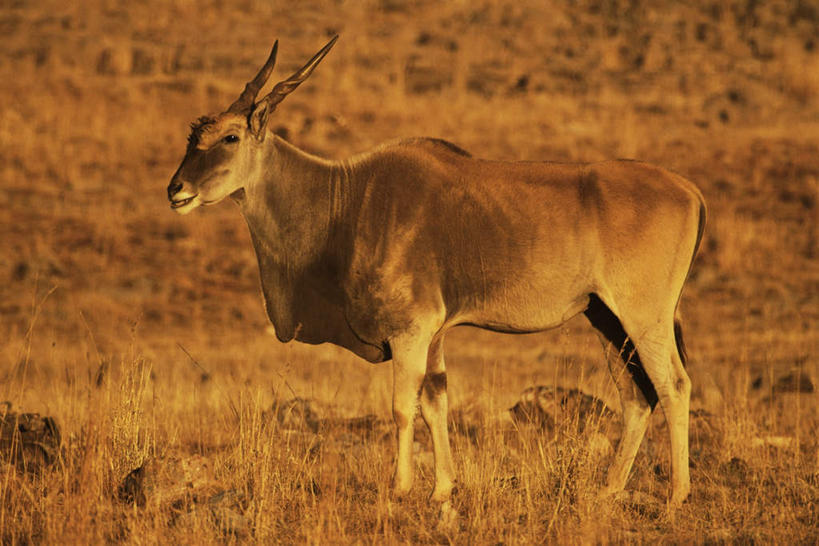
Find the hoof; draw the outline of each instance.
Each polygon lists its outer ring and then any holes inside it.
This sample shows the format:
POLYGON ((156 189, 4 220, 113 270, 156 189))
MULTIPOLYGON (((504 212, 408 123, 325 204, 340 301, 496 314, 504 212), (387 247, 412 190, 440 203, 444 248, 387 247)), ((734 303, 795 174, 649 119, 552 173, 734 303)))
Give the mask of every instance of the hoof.
POLYGON ((459 515, 456 509, 452 506, 451 501, 446 501, 441 504, 438 518, 437 527, 438 531, 446 533, 456 530, 458 527, 459 515))
POLYGON ((399 501, 409 496, 410 490, 411 492, 412 482, 407 480, 402 481, 394 480, 390 495, 393 500, 399 501))
POLYGON ((687 502, 688 496, 688 491, 683 495, 672 495, 670 502, 670 508, 675 509, 681 508, 683 504, 687 502))

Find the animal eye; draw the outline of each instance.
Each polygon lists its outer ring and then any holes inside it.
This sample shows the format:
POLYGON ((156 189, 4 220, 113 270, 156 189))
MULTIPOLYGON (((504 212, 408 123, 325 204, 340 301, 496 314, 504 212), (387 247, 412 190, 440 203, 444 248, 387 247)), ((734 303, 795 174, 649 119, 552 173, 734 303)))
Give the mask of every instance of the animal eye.
POLYGON ((223 140, 227 143, 234 143, 239 141, 239 137, 235 135, 231 134, 226 136, 225 136, 223 140))

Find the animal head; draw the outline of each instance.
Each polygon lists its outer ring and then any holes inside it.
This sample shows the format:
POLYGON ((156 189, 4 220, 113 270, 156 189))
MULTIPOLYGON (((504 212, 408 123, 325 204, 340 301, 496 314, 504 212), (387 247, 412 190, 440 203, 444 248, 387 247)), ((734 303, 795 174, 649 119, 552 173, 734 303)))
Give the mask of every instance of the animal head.
POLYGON ((215 204, 228 196, 240 192, 252 178, 266 133, 270 115, 281 101, 307 78, 336 42, 336 35, 309 61, 291 76, 275 85, 270 93, 257 101, 257 95, 268 79, 275 65, 278 41, 274 45, 269 57, 254 79, 248 82, 238 99, 225 111, 217 115, 201 117, 192 124, 185 156, 167 188, 171 208, 181 214, 186 214, 201 205, 215 204))

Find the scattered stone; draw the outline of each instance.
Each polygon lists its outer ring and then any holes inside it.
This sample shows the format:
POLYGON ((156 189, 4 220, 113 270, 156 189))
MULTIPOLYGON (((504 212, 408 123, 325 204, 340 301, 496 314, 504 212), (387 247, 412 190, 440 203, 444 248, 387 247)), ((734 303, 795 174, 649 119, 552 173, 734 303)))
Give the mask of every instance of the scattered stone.
POLYGON ((366 435, 376 430, 381 421, 373 414, 348 418, 322 416, 326 411, 319 410, 314 402, 298 397, 286 401, 273 403, 272 410, 281 428, 286 430, 307 431, 317 433, 331 429, 342 429, 349 433, 366 435))
POLYGON ((405 66, 404 73, 405 90, 409 94, 421 94, 431 92, 439 92, 446 88, 451 86, 453 82, 453 77, 451 71, 442 67, 440 63, 431 62, 427 56, 417 55, 413 55, 408 58, 405 66))
POLYGON ((376 415, 372 414, 368 414, 363 416, 350 418, 328 419, 323 420, 321 424, 322 429, 326 426, 333 426, 344 429, 351 433, 368 434, 373 432, 378 426, 380 422, 376 415))
POLYGON ((751 471, 747 462, 738 457, 733 457, 733 458, 719 466, 719 471, 723 476, 727 485, 734 487, 744 487, 750 477, 751 471))
POLYGON ((212 478, 211 462, 203 456, 195 455, 185 458, 173 457, 149 459, 139 467, 129 472, 117 489, 117 498, 124 503, 134 503, 141 508, 149 504, 156 505, 166 505, 187 504, 189 500, 208 498, 220 489, 219 484, 212 478))
POLYGON ((150 75, 154 70, 155 64, 155 59, 151 53, 141 48, 133 48, 132 53, 131 72, 135 75, 150 75))
POLYGON ((130 73, 132 60, 130 52, 122 47, 105 47, 99 54, 97 61, 96 70, 99 75, 112 76, 122 75, 130 73))
POLYGON ((11 463, 22 471, 38 473, 56 462, 60 457, 61 436, 59 427, 53 417, 44 417, 37 413, 16 413, 11 411, 11 404, 7 402, 0 411, 0 461, 11 463))
POLYGON ((136 504, 137 506, 144 507, 147 501, 145 490, 145 482, 146 470, 144 465, 133 470, 127 475, 119 486, 117 492, 117 498, 122 502, 129 504, 136 504))
MULTIPOLYGON (((816 392, 816 388, 815 383, 810 374, 805 371, 802 366, 808 357, 797 359, 797 365, 786 373, 781 374, 775 379, 771 378, 769 379, 767 374, 758 374, 750 381, 750 390, 760 391, 760 395, 768 393, 773 396, 782 394, 795 393, 801 393, 810 394, 816 392)), ((769 401, 771 395, 764 400, 769 401)))
POLYGON ((466 80, 466 87, 468 91, 481 95, 488 98, 497 94, 509 85, 507 71, 508 67, 496 62, 484 62, 479 64, 474 64, 469 67, 466 80))
POLYGON ((796 438, 788 436, 763 436, 761 437, 756 437, 751 439, 751 446, 756 448, 765 447, 769 447, 777 449, 793 449, 797 447, 797 443, 796 438))
POLYGON ((139 507, 156 506, 167 509, 173 514, 172 523, 178 526, 188 526, 195 525, 203 519, 210 520, 223 534, 243 537, 248 535, 249 523, 243 513, 244 495, 233 489, 225 490, 212 476, 211 462, 203 456, 194 455, 186 458, 172 457, 148 459, 144 464, 128 473, 117 489, 116 497, 123 503, 134 504, 139 507))
POLYGON ((318 431, 319 425, 319 417, 311 404, 308 400, 301 398, 296 398, 282 402, 274 402, 272 410, 277 420, 282 428, 290 430, 309 430, 314 433, 318 431))
POLYGON ((781 377, 775 382, 772 388, 772 393, 811 393, 815 392, 815 386, 810 376, 803 371, 793 371, 781 377))
POLYGON ((514 421, 519 424, 530 424, 551 431, 559 424, 568 421, 576 421, 578 430, 582 431, 590 420, 597 421, 601 418, 610 418, 615 414, 598 398, 575 389, 565 389, 561 387, 543 386, 537 386, 524 389, 519 401, 509 410, 514 421))
POLYGON ((174 521, 175 526, 194 529, 198 528, 201 520, 209 520, 223 535, 236 537, 240 539, 249 537, 250 531, 250 524, 247 518, 241 513, 240 506, 245 497, 235 490, 226 490, 215 494, 204 502, 193 505, 185 512, 179 515, 174 521))

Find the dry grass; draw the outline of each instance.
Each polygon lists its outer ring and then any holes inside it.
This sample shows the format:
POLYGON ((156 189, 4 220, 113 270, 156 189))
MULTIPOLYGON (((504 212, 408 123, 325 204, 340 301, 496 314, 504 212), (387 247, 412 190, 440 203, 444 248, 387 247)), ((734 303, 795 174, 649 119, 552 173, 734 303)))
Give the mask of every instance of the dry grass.
POLYGON ((819 11, 807 2, 650 3, 646 2, 448 2, 373 0, 358 3, 306 2, 284 8, 263 2, 54 2, 0 2, 0 150, 0 400, 56 418, 63 428, 64 460, 41 475, 21 474, 4 465, 0 473, 0 541, 4 543, 209 542, 364 543, 814 542, 819 538, 819 406, 816 393, 782 393, 777 381, 795 370, 819 379, 819 98, 819 11), (279 75, 287 73, 337 31, 343 37, 315 75, 277 110, 276 130, 304 148, 338 158, 391 138, 426 135, 450 139, 481 157, 594 161, 609 157, 638 157, 672 168, 698 183, 711 213, 704 246, 684 295, 683 310, 699 411, 692 419, 692 499, 679 512, 667 512, 668 457, 662 416, 656 415, 628 486, 641 494, 621 503, 603 502, 596 495, 610 457, 599 438, 617 442, 617 422, 596 421, 581 432, 571 418, 549 433, 511 426, 504 416, 524 388, 537 384, 577 385, 612 401, 599 344, 581 319, 548 333, 510 338, 464 328, 448 336, 452 438, 460 484, 455 504, 462 517, 454 529, 437 530, 437 512, 424 501, 432 479, 428 438, 419 426, 418 483, 408 500, 390 504, 388 487, 394 449, 389 421, 390 365, 370 366, 331 346, 281 345, 267 332, 254 256, 241 218, 230 203, 182 219, 168 212, 164 189, 183 152, 187 125, 194 117, 226 107, 257 67, 274 37, 281 38, 279 75), (190 496, 229 492, 230 508, 150 498, 143 507, 118 501, 118 486, 131 470, 152 460, 173 467, 203 462, 190 496), (337 421, 317 431, 289 429, 272 417, 275 400, 307 398, 337 421), (338 422, 371 413, 379 419, 366 431, 350 431, 338 422))

